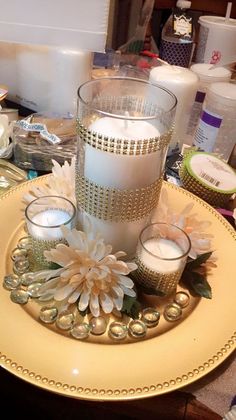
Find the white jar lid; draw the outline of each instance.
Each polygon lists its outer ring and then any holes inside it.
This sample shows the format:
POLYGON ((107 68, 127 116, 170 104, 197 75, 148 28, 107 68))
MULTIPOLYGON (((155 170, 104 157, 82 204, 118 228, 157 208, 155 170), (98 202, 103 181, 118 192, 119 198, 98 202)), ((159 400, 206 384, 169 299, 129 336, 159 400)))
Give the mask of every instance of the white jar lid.
POLYGON ((236 85, 232 84, 233 83, 221 82, 216 82, 218 83, 214 83, 210 84, 209 89, 208 87, 207 94, 208 96, 222 104, 229 106, 236 107, 236 85))
POLYGON ((176 4, 177 7, 184 9, 189 9, 191 6, 191 1, 183 0, 178 0, 176 4))
POLYGON ((224 30, 227 29, 236 31, 236 19, 229 19, 226 23, 225 17, 215 16, 200 16, 199 21, 200 24, 209 28, 214 26, 215 27, 220 28, 224 30))
POLYGON ((231 77, 231 71, 226 68, 222 67, 215 67, 211 65, 213 64, 201 63, 196 63, 198 64, 193 64, 190 68, 190 70, 197 74, 199 77, 201 81, 209 82, 214 83, 212 82, 229 81, 231 77))

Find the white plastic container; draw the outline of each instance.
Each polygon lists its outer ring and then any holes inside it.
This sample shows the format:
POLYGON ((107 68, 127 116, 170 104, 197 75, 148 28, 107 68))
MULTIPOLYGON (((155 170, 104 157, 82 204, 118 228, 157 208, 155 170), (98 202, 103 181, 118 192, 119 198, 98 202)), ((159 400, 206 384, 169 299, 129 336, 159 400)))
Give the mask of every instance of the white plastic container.
POLYGON ((236 140, 236 85, 226 82, 212 83, 207 90, 206 96, 203 105, 203 111, 196 130, 193 145, 206 152, 212 152, 216 153, 226 161, 228 161, 236 140))
POLYGON ((14 42, 26 44, 30 44, 54 46, 58 46, 69 49, 96 51, 103 51, 105 46, 106 39, 110 0, 27 0, 10 0, 6 1, 0 0, 1 11, 0 16, 0 40, 8 42, 14 42))
POLYGON ((213 16, 202 16, 199 18, 200 28, 198 46, 196 56, 196 62, 201 63, 201 62, 214 64, 219 63, 226 64, 234 61, 236 56, 236 19, 229 19, 226 21, 225 17, 213 16))
POLYGON ((201 115, 202 110, 202 106, 205 98, 207 88, 211 83, 220 82, 229 82, 231 77, 231 71, 223 67, 213 67, 212 65, 204 63, 200 63, 192 65, 190 69, 199 77, 199 83, 198 88, 196 94, 194 103, 192 107, 186 133, 185 144, 192 145, 194 133, 195 133, 199 119, 201 115))

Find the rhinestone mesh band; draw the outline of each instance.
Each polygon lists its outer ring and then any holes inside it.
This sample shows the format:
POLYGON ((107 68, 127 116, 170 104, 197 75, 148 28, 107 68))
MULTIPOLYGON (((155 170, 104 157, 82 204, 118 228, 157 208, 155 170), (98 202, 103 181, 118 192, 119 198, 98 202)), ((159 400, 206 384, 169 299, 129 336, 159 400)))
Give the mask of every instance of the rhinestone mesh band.
POLYGON ((144 188, 129 190, 122 190, 101 186, 91 181, 80 175, 77 170, 76 177, 76 197, 79 208, 93 216, 103 220, 116 221, 135 221, 141 219, 149 214, 157 205, 162 183, 162 178, 158 179, 152 184, 144 188))
POLYGON ((33 255, 34 262, 40 266, 41 267, 48 268, 46 267, 51 268, 53 264, 52 262, 48 262, 44 256, 44 251, 49 250, 55 248, 57 244, 62 243, 67 244, 66 240, 65 239, 55 240, 44 240, 36 239, 31 236, 30 235, 32 245, 33 255))
POLYGON ((168 146, 172 133, 172 129, 165 134, 159 137, 151 138, 147 139, 135 140, 120 139, 104 136, 86 129, 84 125, 77 119, 77 132, 83 141, 93 147, 102 151, 122 155, 143 155, 152 153, 163 149, 168 146))
POLYGON ((145 288, 149 288, 154 289, 163 293, 167 295, 175 290, 180 279, 182 274, 182 269, 168 274, 157 273, 157 272, 146 267, 136 255, 135 261, 139 268, 135 271, 134 276, 137 283, 145 288))

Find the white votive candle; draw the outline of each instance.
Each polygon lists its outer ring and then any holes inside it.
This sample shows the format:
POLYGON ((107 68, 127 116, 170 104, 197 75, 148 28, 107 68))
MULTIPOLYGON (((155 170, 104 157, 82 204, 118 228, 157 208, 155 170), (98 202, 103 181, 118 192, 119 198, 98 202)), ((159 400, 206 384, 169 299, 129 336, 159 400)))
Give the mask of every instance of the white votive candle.
MULTIPOLYGON (((71 218, 70 214, 63 210, 57 209, 50 209, 43 211, 36 214, 32 217, 32 222, 29 227, 29 232, 33 238, 43 240, 57 240, 62 238, 63 236, 60 226, 68 222, 71 218)), ((71 224, 69 222, 66 227, 70 228, 71 224)))
POLYGON ((186 233, 176 226, 174 225, 163 223, 155 223, 149 225, 142 231, 140 235, 136 253, 136 260, 138 268, 135 274, 136 281, 145 289, 153 290, 155 295, 157 291, 166 295, 174 291, 181 277, 191 245, 190 241, 186 233))
POLYGON ((143 247, 139 257, 141 262, 149 269, 163 274, 169 274, 178 270, 181 266, 181 262, 178 258, 182 256, 183 252, 179 245, 173 241, 168 239, 160 238, 153 238, 149 239, 143 243, 143 247))

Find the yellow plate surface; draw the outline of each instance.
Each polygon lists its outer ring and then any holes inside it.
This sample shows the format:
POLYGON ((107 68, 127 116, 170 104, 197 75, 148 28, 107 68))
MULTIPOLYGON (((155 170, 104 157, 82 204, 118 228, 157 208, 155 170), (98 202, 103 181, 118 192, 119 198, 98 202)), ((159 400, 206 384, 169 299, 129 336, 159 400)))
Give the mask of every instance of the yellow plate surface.
MULTIPOLYGON (((213 293, 213 300, 201 299, 188 316, 168 330, 159 335, 143 341, 124 344, 112 344, 93 342, 83 342, 71 339, 40 324, 26 308, 12 303, 8 292, 0 284, 0 357, 1 365, 10 372, 31 383, 45 389, 76 398, 96 400, 111 400, 140 398, 163 394, 187 385, 207 374, 225 360, 235 348, 236 336, 235 328, 236 312, 235 298, 236 294, 236 234, 232 227, 215 211, 208 205, 194 195, 165 182, 173 209, 180 210, 191 201, 195 202, 194 209, 200 220, 210 220, 213 226, 208 230, 214 234, 213 246, 217 251, 218 265, 209 279, 213 293)), ((40 185, 46 181, 47 177, 43 177, 22 184, 0 197, 0 265, 1 283, 4 276, 9 270, 9 253, 22 224, 23 212, 22 195, 26 193, 32 185, 40 185)))

